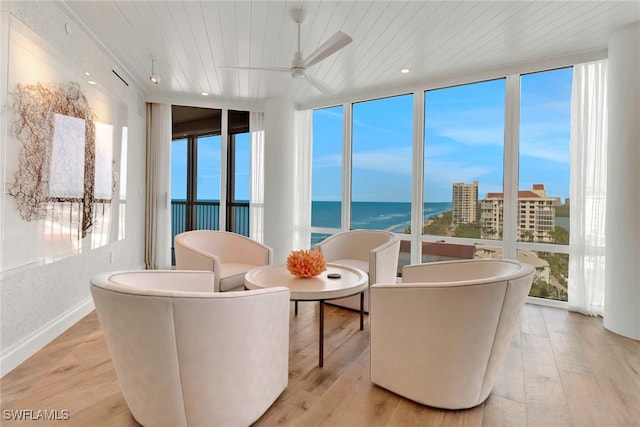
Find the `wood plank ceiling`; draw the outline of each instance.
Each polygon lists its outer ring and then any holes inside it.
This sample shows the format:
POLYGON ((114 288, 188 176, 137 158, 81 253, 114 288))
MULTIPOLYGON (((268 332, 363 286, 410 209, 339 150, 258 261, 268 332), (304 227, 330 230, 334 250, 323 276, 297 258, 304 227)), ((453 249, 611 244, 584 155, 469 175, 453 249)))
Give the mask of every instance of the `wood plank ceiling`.
POLYGON ((208 92, 209 100, 224 103, 260 102, 271 96, 289 97, 298 103, 320 102, 337 94, 358 94, 403 87, 444 77, 537 60, 543 58, 604 49, 613 30, 640 20, 640 2, 580 1, 566 2, 512 1, 262 1, 133 1, 129 0, 87 1, 64 0, 60 5, 94 34, 115 58, 116 66, 127 79, 132 80, 150 97, 202 98, 201 92, 208 92), (308 70, 314 77, 331 87, 334 95, 322 94, 306 81, 293 79, 287 72, 235 70, 222 67, 290 67, 297 45, 297 27, 289 11, 303 7, 308 18, 301 28, 301 44, 304 57, 340 29, 354 38, 352 43, 308 70), (156 74, 162 77, 160 84, 154 86, 149 80, 152 57, 156 74), (401 68, 410 68, 410 74, 400 74, 401 68))

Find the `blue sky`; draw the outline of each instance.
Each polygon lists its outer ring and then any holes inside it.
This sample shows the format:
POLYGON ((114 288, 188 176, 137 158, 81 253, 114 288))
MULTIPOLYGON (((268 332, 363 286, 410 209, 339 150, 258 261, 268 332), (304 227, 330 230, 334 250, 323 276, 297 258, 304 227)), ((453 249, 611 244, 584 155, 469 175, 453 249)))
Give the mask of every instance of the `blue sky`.
MULTIPOLYGON (((502 192, 505 94, 505 78, 491 81, 428 91, 425 96, 424 174, 426 202, 451 202, 452 183, 479 181, 479 197, 484 198, 487 192, 502 192)), ((353 104, 352 196, 354 201, 378 201, 407 202, 411 200, 412 137, 413 129, 413 100, 411 94, 353 104)), ((530 189, 533 184, 545 184, 548 196, 569 198, 569 135, 572 68, 524 75, 521 79, 520 190, 530 189)), ((337 201, 341 199, 342 183, 342 137, 343 107, 339 106, 314 111, 312 187, 312 200, 337 201)), ((198 199, 220 200, 220 136, 202 138, 199 146, 198 199)), ((249 135, 238 135, 236 171, 236 200, 249 200, 249 135)), ((172 198, 180 199, 186 196, 186 142, 174 142, 172 148, 172 198)))
MULTIPOLYGON (((220 200, 220 186, 221 136, 214 136, 200 137, 198 143, 197 194, 198 200, 220 200)), ((236 189, 235 199, 243 201, 249 200, 250 178, 250 157, 249 134, 237 134, 236 139, 236 189)), ((172 142, 171 166, 172 171, 171 188, 171 199, 186 199, 186 183, 187 143, 185 139, 172 142)))
MULTIPOLYGON (((425 100, 425 202, 451 201, 451 189, 454 182, 479 182, 479 197, 484 198, 487 192, 502 192, 504 140, 505 79, 428 91, 425 100)), ((354 104, 353 119, 353 147, 352 180, 354 201, 411 201, 412 95, 405 95, 354 104)), ((569 197, 569 150, 570 104, 572 68, 522 76, 521 82, 520 190, 531 189, 532 184, 545 183, 547 195, 564 198, 569 197)), ((342 106, 315 111, 314 118, 313 200, 340 200, 342 117, 342 106)))

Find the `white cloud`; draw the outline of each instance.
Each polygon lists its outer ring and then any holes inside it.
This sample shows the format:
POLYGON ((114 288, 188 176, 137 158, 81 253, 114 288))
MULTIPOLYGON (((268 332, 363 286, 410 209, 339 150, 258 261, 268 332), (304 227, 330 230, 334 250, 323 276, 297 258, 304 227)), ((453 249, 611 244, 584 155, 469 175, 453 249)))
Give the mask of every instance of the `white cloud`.
POLYGON ((446 156, 457 150, 457 148, 450 144, 441 144, 429 143, 428 140, 424 149, 425 151, 425 156, 428 158, 433 158, 437 157, 446 156))
POLYGON ((502 145, 504 138, 504 128, 503 124, 504 116, 504 110, 501 108, 489 107, 481 107, 442 112, 435 111, 430 115, 428 110, 426 116, 427 121, 425 124, 429 132, 434 134, 454 141, 467 146, 502 145))
POLYGON ((321 156, 313 158, 313 168, 321 168, 342 167, 342 154, 330 154, 328 155, 321 156))
POLYGON ((457 126, 440 130, 438 134, 442 136, 453 140, 461 144, 469 146, 498 145, 499 146, 503 145, 504 137, 504 129, 500 126, 471 126, 457 126))
POLYGON ((381 149, 357 152, 353 154, 352 163, 353 169, 373 170, 379 172, 399 174, 407 175, 411 175, 412 157, 412 152, 410 147, 400 147, 399 148, 381 149))
POLYGON ((560 138, 531 138, 521 142, 520 149, 520 154, 523 156, 528 156, 565 164, 570 164, 570 156, 566 141, 564 141, 560 138))
POLYGON ((539 158, 546 160, 562 163, 569 164, 569 133, 566 123, 558 121, 541 121, 539 122, 530 122, 523 124, 521 129, 520 150, 521 155, 539 158))
POLYGON ((327 117, 327 118, 343 120, 343 115, 342 111, 338 112, 337 110, 333 109, 320 109, 314 111, 314 114, 322 115, 327 117))
POLYGON ((471 183, 476 180, 481 181, 481 177, 495 173, 495 169, 487 166, 479 165, 469 166, 454 162, 447 162, 427 161, 424 172, 426 185, 433 184, 441 184, 446 185, 451 188, 452 183, 459 182, 471 183))

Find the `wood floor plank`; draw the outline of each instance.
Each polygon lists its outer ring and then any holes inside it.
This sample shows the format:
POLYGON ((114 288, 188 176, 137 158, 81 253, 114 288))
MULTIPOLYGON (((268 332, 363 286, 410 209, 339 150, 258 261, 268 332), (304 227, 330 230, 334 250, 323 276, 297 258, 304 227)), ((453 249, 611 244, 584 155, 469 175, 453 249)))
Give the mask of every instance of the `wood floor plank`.
POLYGON ((351 363, 349 368, 343 371, 343 375, 331 384, 327 391, 320 396, 307 413, 298 420, 299 425, 314 425, 318 426, 327 425, 348 425, 345 419, 348 415, 347 411, 353 405, 355 400, 362 400, 363 398, 373 386, 369 381, 368 366, 369 355, 368 352, 362 352, 358 358, 351 363))
MULTIPOLYGON (((373 426, 390 427, 423 426, 500 427, 504 426, 585 427, 595 426, 640 427, 640 342, 616 335, 603 327, 602 318, 584 316, 555 308, 526 305, 493 392, 483 404, 469 410, 447 411, 418 404, 370 383, 370 339, 367 320, 364 331, 359 331, 358 313, 327 305, 325 332, 325 367, 318 368, 318 304, 300 304, 298 316, 291 314, 290 333, 290 366, 288 387, 254 426, 323 426, 332 427, 373 426)), ((2 410, 46 409, 69 410, 70 420, 50 423, 2 420, 2 426, 60 425, 77 427, 132 427, 138 425, 130 414, 119 388, 111 360, 94 311, 0 380, 0 406, 2 410)))
POLYGON ((493 394, 485 401, 484 406, 482 424, 483 427, 493 427, 497 426, 504 427, 519 427, 527 425, 527 416, 526 403, 523 401, 516 401, 493 394))
POLYGON ((617 425, 615 418, 611 412, 611 408, 602 397, 602 390, 596 377, 591 374, 583 374, 565 370, 561 370, 562 383, 565 390, 572 419, 576 426, 585 427, 613 426, 617 425))
MULTIPOLYGON (((599 397, 606 409, 611 415, 613 419, 613 425, 638 425, 640 418, 640 389, 638 385, 639 377, 638 371, 633 368, 632 364, 625 363, 625 358, 620 358, 621 349, 615 346, 635 348, 634 341, 615 334, 603 328, 601 322, 586 322, 581 319, 576 322, 576 334, 581 337, 581 341, 587 358, 599 385, 599 397)), ((640 357, 638 352, 636 357, 640 357)))
MULTIPOLYGON (((349 387, 349 395, 338 404, 334 412, 334 419, 339 425, 350 426, 386 426, 396 411, 401 398, 386 390, 372 384, 369 379, 370 355, 367 350, 346 374, 336 383, 335 387, 349 387)), ((328 419, 325 425, 331 425, 328 419)))
POLYGON ((523 351, 523 363, 525 390, 527 410, 527 425, 545 427, 557 425, 566 426, 574 425, 569 412, 569 408, 555 360, 549 337, 522 333, 523 351))
POLYGON ((579 340, 572 331, 567 317, 569 314, 566 310, 557 308, 548 308, 543 313, 548 334, 552 347, 558 369, 588 375, 593 374, 591 367, 579 340))
POLYGON ((544 336, 544 337, 548 336, 543 312, 544 308, 540 306, 528 304, 525 304, 519 320, 520 329, 523 334, 544 336))
POLYGON ((500 373, 496 380, 492 394, 514 401, 525 403, 523 359, 522 346, 520 328, 517 327, 501 368, 500 373))
POLYGON ((402 399, 394 416, 389 425, 394 427, 411 426, 438 427, 453 426, 466 427, 480 427, 482 423, 484 404, 471 409, 454 411, 428 407, 403 399, 402 399))

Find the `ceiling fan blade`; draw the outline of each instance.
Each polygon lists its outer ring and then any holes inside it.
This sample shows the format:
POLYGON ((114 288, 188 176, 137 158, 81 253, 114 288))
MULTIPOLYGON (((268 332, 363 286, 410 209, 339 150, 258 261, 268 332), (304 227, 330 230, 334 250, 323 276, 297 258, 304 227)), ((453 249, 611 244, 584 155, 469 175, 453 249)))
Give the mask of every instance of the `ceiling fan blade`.
POLYGON ((304 67, 312 66, 336 52, 352 42, 352 38, 343 32, 339 31, 320 46, 313 52, 310 55, 304 62, 304 67))
POLYGON ((331 88, 323 82, 309 75, 307 75, 305 79, 306 80, 313 86, 322 93, 328 95, 334 94, 331 88))
POLYGON ((228 67, 222 66, 216 68, 225 69, 245 70, 260 71, 266 71, 287 72, 291 72, 291 68, 279 67, 228 67))

